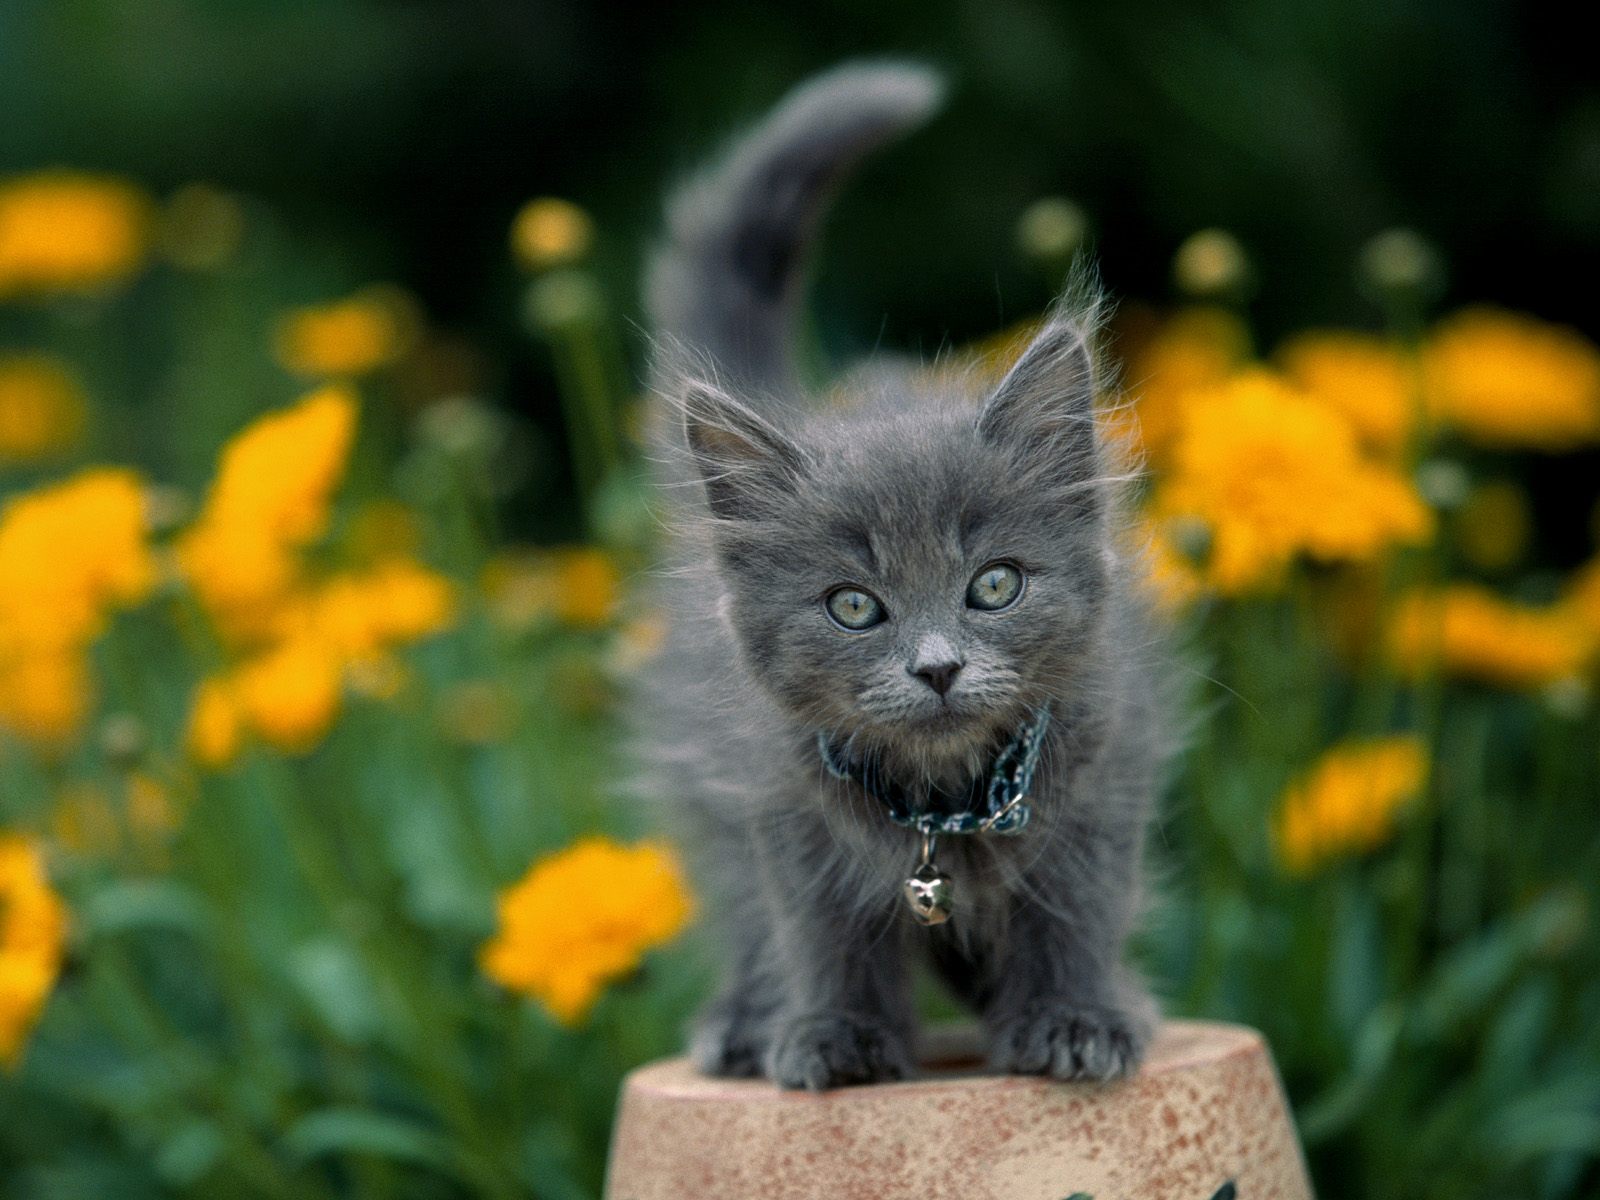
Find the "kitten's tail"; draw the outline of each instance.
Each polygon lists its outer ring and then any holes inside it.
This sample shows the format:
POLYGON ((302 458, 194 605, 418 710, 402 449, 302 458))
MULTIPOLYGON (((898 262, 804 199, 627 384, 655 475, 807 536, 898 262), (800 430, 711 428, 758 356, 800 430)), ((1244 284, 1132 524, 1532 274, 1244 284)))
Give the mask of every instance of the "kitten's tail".
POLYGON ((929 117, 942 98, 943 82, 933 69, 906 61, 850 63, 814 78, 793 91, 757 128, 740 138, 721 161, 677 191, 668 204, 666 240, 654 257, 647 283, 647 303, 658 333, 690 350, 708 355, 729 383, 760 391, 789 392, 796 386, 790 332, 807 250, 824 207, 840 180, 866 154, 929 117))

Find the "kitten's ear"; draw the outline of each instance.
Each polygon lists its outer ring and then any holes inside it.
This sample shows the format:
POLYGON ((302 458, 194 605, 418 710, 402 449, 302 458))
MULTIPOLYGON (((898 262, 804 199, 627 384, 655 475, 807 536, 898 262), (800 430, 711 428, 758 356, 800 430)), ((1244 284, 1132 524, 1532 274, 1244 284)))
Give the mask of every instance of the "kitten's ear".
POLYGON ((705 486, 709 505, 715 516, 727 520, 750 519, 768 510, 775 499, 791 493, 808 466, 802 450, 780 430, 744 404, 707 381, 692 379, 682 382, 679 398, 683 416, 685 438, 705 486))
POLYGON ((1009 445, 1058 466, 1093 468, 1097 447, 1094 408, 1096 385, 1092 321, 1059 318, 1051 321, 1021 355, 986 403, 977 423, 980 433, 992 442, 1009 445))

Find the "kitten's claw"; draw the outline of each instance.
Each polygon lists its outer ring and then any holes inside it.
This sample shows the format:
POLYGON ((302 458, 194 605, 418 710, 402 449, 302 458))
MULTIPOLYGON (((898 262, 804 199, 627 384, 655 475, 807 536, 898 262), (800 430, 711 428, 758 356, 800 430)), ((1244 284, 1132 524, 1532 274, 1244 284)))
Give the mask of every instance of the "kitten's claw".
POLYGON ((1151 1022, 1109 1006, 1076 1004, 1068 1001, 1044 1001, 1028 1006, 1020 1015, 998 1023, 993 1030, 990 1058, 995 1069, 1020 1074, 1047 1075, 1060 1080, 1105 1081, 1129 1077, 1136 1072, 1152 1033, 1151 1022))
POLYGON ((816 1091, 854 1084, 862 1084, 906 1078, 913 1068, 902 1037, 880 1026, 849 1016, 821 1014, 796 1019, 778 1031, 769 1056, 768 1074, 780 1087, 816 1091))

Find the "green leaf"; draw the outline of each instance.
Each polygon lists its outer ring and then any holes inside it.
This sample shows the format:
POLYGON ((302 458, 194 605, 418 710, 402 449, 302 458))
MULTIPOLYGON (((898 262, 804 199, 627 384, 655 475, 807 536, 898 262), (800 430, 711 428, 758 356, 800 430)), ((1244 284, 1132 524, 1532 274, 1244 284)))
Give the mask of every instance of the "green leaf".
POLYGON ((454 1159, 448 1140, 434 1130, 403 1117, 350 1107, 327 1107, 307 1113, 293 1124, 283 1136, 282 1148, 289 1157, 300 1163, 331 1155, 365 1155, 432 1168, 454 1175, 454 1159))
POLYGON ((204 901, 186 886, 172 879, 117 880, 98 887, 78 906, 77 926, 84 939, 121 935, 155 929, 175 930, 202 937, 208 930, 209 918, 204 901))
POLYGON ((347 945, 332 937, 321 937, 301 944, 293 950, 286 965, 289 978, 320 1019, 339 1038, 348 1044, 363 1045, 373 1042, 381 1027, 381 1018, 371 979, 363 964, 347 945))
POLYGON ((164 1181, 176 1187, 186 1187, 196 1183, 214 1167, 225 1149, 224 1137, 216 1124, 208 1120, 198 1119, 185 1124, 163 1142, 156 1152, 153 1164, 157 1172, 164 1181))
POLYGON ((1348 1071, 1305 1106, 1300 1121, 1302 1136, 1308 1146, 1323 1141, 1344 1129, 1360 1116, 1370 1098, 1378 1092, 1396 1055, 1404 1025, 1404 1013, 1398 1005, 1390 1003, 1375 1009, 1363 1024, 1356 1037, 1352 1061, 1348 1071))
POLYGON ((1441 1041, 1481 1015, 1528 961, 1538 954, 1551 940, 1574 921, 1572 897, 1551 892, 1525 910, 1495 924, 1481 936, 1449 953, 1422 987, 1414 1007, 1413 1035, 1421 1041, 1441 1041))

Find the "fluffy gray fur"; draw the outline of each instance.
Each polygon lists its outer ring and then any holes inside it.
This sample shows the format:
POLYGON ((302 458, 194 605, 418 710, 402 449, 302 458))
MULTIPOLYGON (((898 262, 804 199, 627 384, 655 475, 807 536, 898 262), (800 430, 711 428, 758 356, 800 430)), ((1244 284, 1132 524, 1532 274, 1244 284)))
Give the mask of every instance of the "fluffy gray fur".
POLYGON ((670 566, 660 584, 671 633, 642 690, 640 713, 649 784, 672 804, 726 954, 726 977, 691 1038, 694 1061, 712 1075, 767 1076, 783 1087, 817 1089, 903 1077, 914 1067, 910 961, 921 954, 982 1017, 996 1068, 1073 1079, 1110 1079, 1135 1070, 1152 1031, 1156 1009, 1122 955, 1140 904, 1141 843, 1166 746, 1155 681, 1159 663, 1116 528, 1119 491, 1095 427, 1097 300, 1087 285, 1061 304, 1002 383, 986 388, 955 375, 879 364, 825 401, 801 397, 788 345, 805 252, 824 202, 850 163, 931 113, 942 91, 936 75, 916 65, 847 65, 805 85, 674 200, 648 291, 661 345, 654 374, 663 482, 673 529, 670 566), (1021 836, 945 837, 938 861, 955 879, 958 909, 948 926, 915 925, 900 897, 919 842, 858 788, 825 773, 814 740, 825 729, 911 786, 957 786, 977 773, 1029 712, 1048 701, 1054 715, 1031 800, 1034 818, 1021 836), (1000 613, 966 607, 968 580, 995 559, 1020 565, 1027 577, 1022 599, 1000 613), (824 614, 823 597, 846 582, 870 590, 890 616, 867 632, 845 632, 824 614), (940 695, 917 671, 959 662, 953 687, 940 695))

